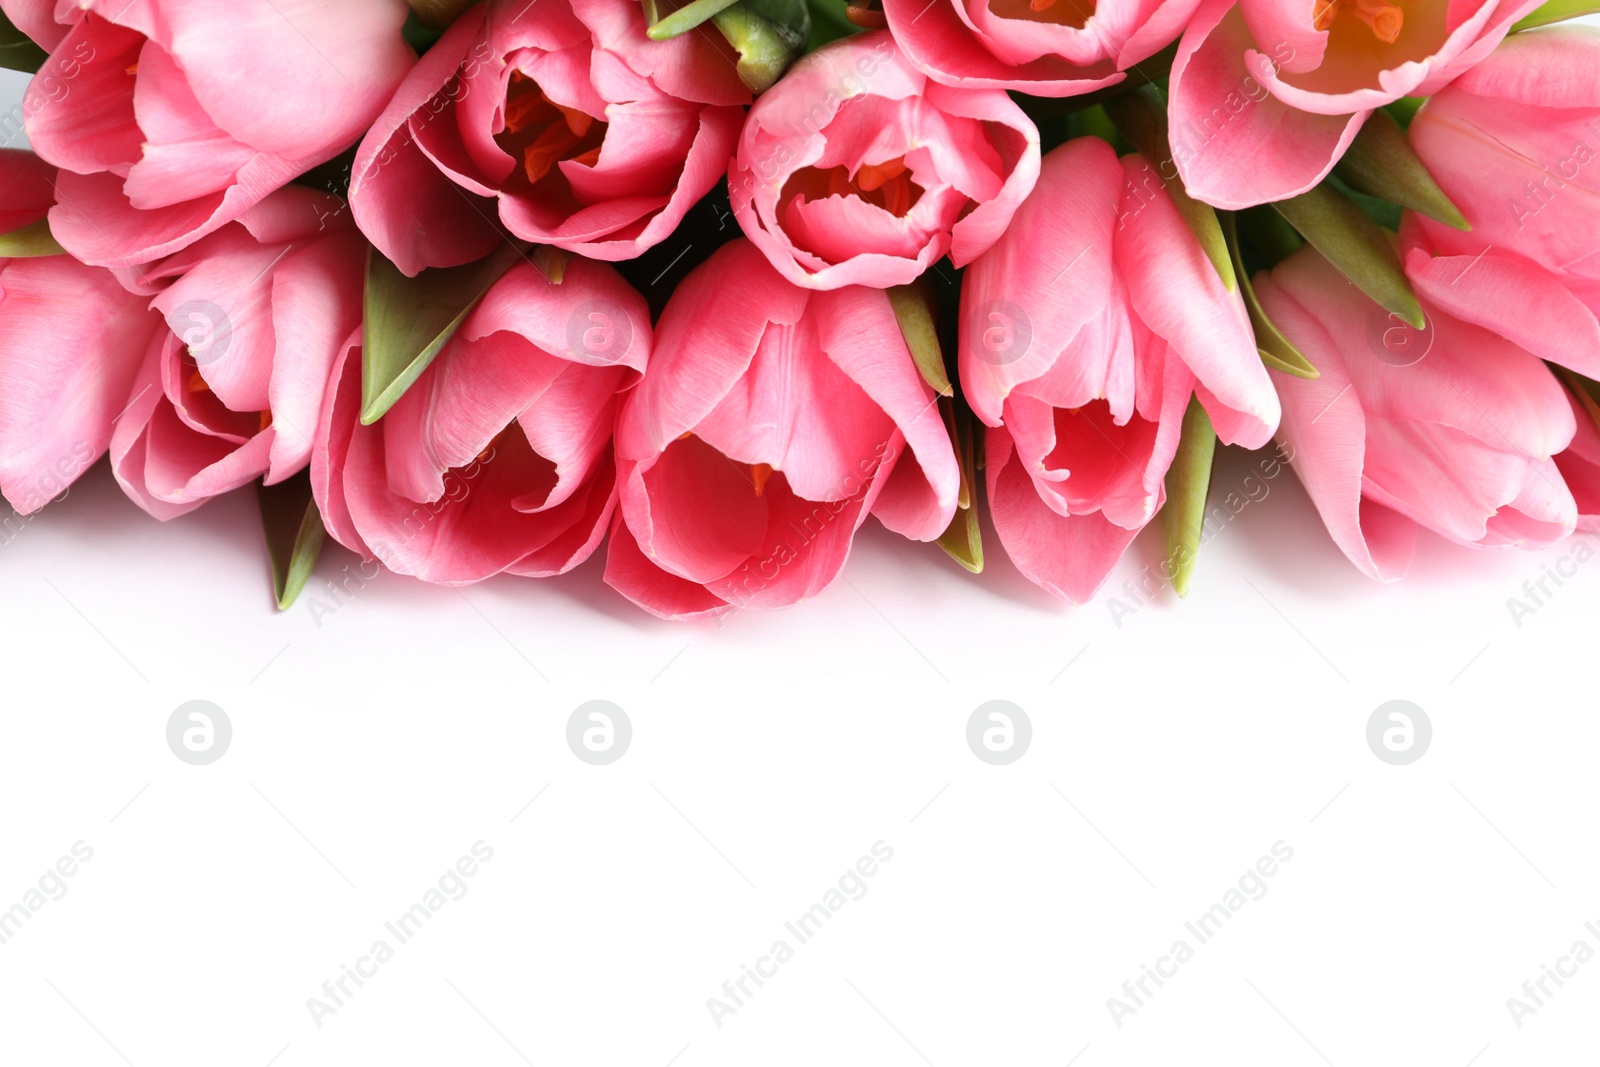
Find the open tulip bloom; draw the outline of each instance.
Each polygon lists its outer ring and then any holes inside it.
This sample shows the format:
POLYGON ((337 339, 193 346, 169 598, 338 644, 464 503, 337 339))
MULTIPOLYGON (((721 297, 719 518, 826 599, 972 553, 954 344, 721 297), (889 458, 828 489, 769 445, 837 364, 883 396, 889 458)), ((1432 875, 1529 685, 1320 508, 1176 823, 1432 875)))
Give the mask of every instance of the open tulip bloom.
POLYGON ((687 620, 799 604, 839 580, 869 518, 923 566, 983 571, 985 534, 1027 580, 1071 605, 1090 601, 1142 536, 1177 594, 1186 596, 1210 522, 1214 448, 1277 449, 1309 497, 1307 539, 1327 538, 1368 578, 1397 580, 1427 537, 1477 549, 1543 548, 1600 523, 1600 28, 1560 24, 1578 5, 1536 0, 859 0, 780 5, 741 0, 0 0, 0 61, 33 71, 21 105, 0 120, 0 489, 16 523, 60 497, 98 461, 143 514, 168 521, 243 488, 258 496, 279 607, 291 604, 328 540, 373 566, 441 585, 557 576, 587 563, 620 596, 660 619, 687 620))

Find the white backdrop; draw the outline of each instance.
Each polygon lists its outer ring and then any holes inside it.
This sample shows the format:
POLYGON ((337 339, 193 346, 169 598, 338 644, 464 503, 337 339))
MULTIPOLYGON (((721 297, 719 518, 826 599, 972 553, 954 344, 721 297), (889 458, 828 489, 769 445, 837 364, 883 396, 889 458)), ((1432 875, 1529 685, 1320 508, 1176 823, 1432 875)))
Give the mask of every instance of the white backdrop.
MULTIPOLYGON (((1142 536, 1097 603, 1070 610, 1022 580, 988 531, 989 570, 974 579, 930 547, 864 529, 843 581, 798 609, 685 626, 654 622, 603 586, 600 558, 559 581, 496 580, 459 592, 386 575, 360 585, 353 555, 330 545, 299 605, 274 612, 253 498, 239 493, 165 526, 125 502, 103 466, 0 544, 0 637, 10 697, 0 750, 0 1063, 154 1067, 326 1064, 862 1065, 1256 1063, 1318 1065, 1573 1063, 1592 1053, 1600 974, 1600 868, 1593 853, 1594 639, 1600 568, 1573 562, 1574 543, 1539 553, 1472 553, 1424 535, 1412 576, 1397 586, 1372 585, 1340 557, 1292 475, 1251 483, 1252 458, 1224 453, 1212 489, 1255 497, 1206 547, 1189 602, 1161 591, 1144 607, 1119 589, 1159 556, 1158 530, 1142 536), (1012 701, 1032 725, 1020 759, 992 766, 968 748, 968 718, 989 700, 1012 701), (592 699, 615 702, 632 735, 613 763, 585 763, 566 740, 573 712, 592 699), (168 747, 168 720, 188 701, 210 701, 232 727, 214 762, 191 766, 168 747), (1394 766, 1368 747, 1368 719, 1390 700, 1414 702, 1412 763, 1394 766), (1556 568, 1572 574, 1519 621, 1507 601, 1556 568)), ((23 79, 0 80, 9 109, 23 79)))

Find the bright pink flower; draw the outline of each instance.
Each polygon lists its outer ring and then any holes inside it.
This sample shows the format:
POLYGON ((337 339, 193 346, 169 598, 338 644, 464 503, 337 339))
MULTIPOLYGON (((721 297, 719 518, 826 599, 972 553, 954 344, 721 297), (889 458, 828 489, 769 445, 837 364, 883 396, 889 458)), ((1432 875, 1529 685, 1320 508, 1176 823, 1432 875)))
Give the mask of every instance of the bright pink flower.
MULTIPOLYGON (((131 382, 161 324, 144 299, 126 291, 110 270, 82 265, 67 254, 34 258, 0 259, 0 463, 0 492, 18 513, 30 514, 58 495, 106 451, 115 423, 128 401, 131 382)), ((42 220, 50 206, 53 169, 27 152, 0 149, 0 232, 8 232, 42 220)))
POLYGON ((1035 182, 1039 168, 1039 135, 1032 123, 1001 90, 955 88, 932 82, 908 63, 885 30, 848 36, 805 56, 751 108, 728 178, 733 210, 746 234, 787 280, 812 289, 828 289, 857 284, 881 288, 909 282, 947 253, 959 268, 994 244, 1035 182))
POLYGON ((589 557, 603 537, 617 498, 612 439, 618 393, 636 381, 649 359, 652 337, 645 300, 608 266, 573 257, 559 286, 550 283, 532 266, 519 262, 495 284, 428 368, 380 420, 369 427, 359 423, 362 372, 359 336, 351 339, 326 398, 312 468, 312 485, 328 531, 343 545, 377 559, 394 571, 442 584, 468 584, 502 572, 538 577, 564 572, 589 557))
POLYGON ((1600 85, 1594 74, 1600 55, 1600 31, 1590 27, 1561 27, 1520 34, 1428 102, 1411 122, 1411 144, 1473 228, 1465 233, 1408 212, 1402 231, 1406 270, 1417 289, 1453 315, 1506 336, 1533 354, 1600 379, 1600 259, 1595 240, 1600 228, 1600 85))
POLYGON ((781 607, 818 593, 842 571, 855 531, 871 512, 889 529, 915 540, 931 541, 947 528, 956 507, 960 475, 935 395, 918 374, 886 294, 859 286, 814 293, 787 283, 749 242, 739 239, 723 247, 678 286, 661 317, 651 370, 624 402, 616 436, 622 508, 614 525, 605 579, 627 597, 662 618, 688 618, 718 614, 734 607, 781 607))
POLYGON ((299 471, 308 463, 331 368, 349 336, 360 327, 366 246, 337 198, 297 185, 279 190, 230 223, 187 248, 139 270, 122 270, 125 282, 148 293, 169 327, 147 353, 111 442, 112 467, 125 492, 151 515, 164 520, 186 513, 212 497, 263 477, 271 485, 299 471))
POLYGON ((524 239, 611 261, 633 258, 668 237, 690 207, 715 185, 725 169, 750 95, 729 57, 713 43, 717 34, 692 32, 662 43, 647 40, 643 9, 637 0, 490 0, 470 8, 424 56, 367 136, 354 163, 351 197, 358 222, 376 246, 405 272, 469 262, 490 253, 502 239, 494 220, 524 239))
POLYGON ((1172 156, 1189 192, 1218 207, 1237 208, 1285 198, 1306 191, 1325 177, 1356 135, 1371 110, 1407 95, 1431 95, 1488 55, 1517 19, 1540 5, 1538 0, 1311 0, 1204 0, 1184 35, 1171 71, 1169 113, 1172 156))
POLYGON ((1266 443, 1278 425, 1279 405, 1260 359, 1240 296, 1229 292, 1174 207, 1155 171, 1136 154, 1119 161, 1110 145, 1096 138, 1079 138, 1048 154, 1037 186, 1005 236, 965 272, 959 332, 962 392, 989 429, 986 466, 991 512, 1006 552, 1030 581, 1078 604, 1093 596, 1132 540, 1164 503, 1164 478, 1178 447, 1183 416, 1192 395, 1198 395, 1223 441, 1254 448, 1266 443))
MULTIPOLYGON (((55 20, 68 29, 31 84, 24 105, 30 142, 40 155, 62 168, 50 225, 59 242, 84 262, 113 266, 143 263, 173 252, 232 221, 295 176, 339 154, 370 125, 416 58, 399 32, 408 10, 403 0, 231 0, 223 4, 176 0, 57 0, 55 20)), ((53 5, 47 0, 8 0, 8 10, 26 8, 32 21, 53 5)))
POLYGON ((890 30, 911 62, 939 83, 966 87, 1015 89, 1037 96, 1056 97, 1080 94, 1123 81, 1125 73, 1176 39, 1193 14, 1198 0, 883 0, 890 30))
POLYGON ((1572 533, 1577 516, 1574 500, 1551 457, 1568 447, 1575 433, 1574 410, 1563 387, 1543 362, 1513 342, 1460 319, 1422 295, 1428 328, 1418 332, 1374 304, 1308 245, 1256 279, 1256 291, 1267 314, 1321 373, 1315 381, 1272 372, 1285 408, 1280 438, 1292 451, 1294 468, 1338 546, 1366 575, 1383 581, 1402 577, 1410 562, 1417 526, 1424 526, 1457 543, 1483 547, 1548 545, 1572 533))

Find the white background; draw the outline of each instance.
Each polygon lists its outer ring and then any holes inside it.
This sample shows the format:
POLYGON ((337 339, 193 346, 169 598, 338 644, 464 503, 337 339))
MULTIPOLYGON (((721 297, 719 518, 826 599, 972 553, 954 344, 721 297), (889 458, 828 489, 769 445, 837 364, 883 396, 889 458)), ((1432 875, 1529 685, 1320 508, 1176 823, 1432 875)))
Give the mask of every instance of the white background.
MULTIPOLYGON (((1600 961, 1583 966, 1517 1027, 1505 1002, 1582 940, 1600 952, 1600 866, 1594 854, 1595 642, 1600 566, 1584 565, 1518 626, 1506 603, 1575 549, 1480 554, 1423 536, 1411 578, 1396 586, 1373 585, 1339 556, 1291 473, 1274 478, 1206 547, 1189 601, 1165 593, 1117 623, 1107 602, 1161 552, 1158 528, 1140 538, 1098 602, 1072 610, 1022 580, 988 531, 989 569, 978 577, 869 523, 841 582, 797 609, 686 626, 655 622, 603 586, 600 557, 561 580, 499 579, 459 592, 386 575, 338 597, 327 590, 357 558, 331 544, 299 605, 274 612, 253 497, 238 493, 164 526, 126 502, 102 465, 0 547, 0 646, 9 697, 0 747, 0 911, 19 901, 80 840, 94 853, 0 950, 0 1063, 172 1067, 225 1064, 858 1065, 1265 1063, 1280 1065, 1592 1063, 1600 961), (564 740, 569 715, 590 699, 614 700, 633 722, 632 747, 608 767, 581 763, 564 740), (968 716, 991 699, 1013 700, 1032 718, 1032 746, 1009 767, 981 763, 965 742, 968 716), (1366 746, 1367 718, 1390 699, 1414 700, 1432 720, 1432 746, 1410 766, 1384 764, 1366 746), (193 698, 224 708, 234 737, 218 763, 190 767, 166 747, 167 718, 193 698), (494 854, 406 945, 384 930, 480 840, 494 854), (785 930, 881 840, 894 853, 808 944, 785 930), (1294 854, 1207 944, 1185 930, 1281 840, 1294 854), (1195 955, 1118 1027, 1106 1003, 1182 937, 1195 955), (782 938, 795 955, 718 1027, 706 1003, 782 938), (306 1002, 382 938, 395 955, 318 1026, 306 1002)), ((1213 503, 1245 487, 1254 459, 1225 451, 1213 482, 1213 503)))

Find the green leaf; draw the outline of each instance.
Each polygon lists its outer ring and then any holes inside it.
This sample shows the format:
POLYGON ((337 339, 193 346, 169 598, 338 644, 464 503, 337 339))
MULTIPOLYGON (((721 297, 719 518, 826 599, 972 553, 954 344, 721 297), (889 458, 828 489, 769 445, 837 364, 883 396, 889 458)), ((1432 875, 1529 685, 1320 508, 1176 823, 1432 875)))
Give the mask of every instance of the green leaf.
POLYGON ((651 40, 661 41, 670 39, 695 28, 739 0, 691 0, 691 2, 667 14, 651 24, 646 34, 651 40))
POLYGON ((914 282, 907 285, 891 287, 886 292, 899 324, 908 348, 925 382, 939 395, 948 397, 953 394, 938 336, 935 309, 931 296, 922 285, 914 282))
POLYGON ((956 512, 950 524, 937 540, 941 548, 964 568, 973 573, 981 573, 984 565, 981 532, 976 504, 976 462, 978 425, 969 408, 952 397, 940 397, 938 404, 955 449, 960 475, 960 485, 956 512))
POLYGON ((325 538, 325 528, 313 497, 309 472, 304 471, 275 485, 257 484, 257 494, 270 561, 276 601, 281 611, 290 608, 302 590, 313 568, 325 538))
POLYGON ((36 72, 48 57, 48 53, 14 25, 4 14, 0 11, 0 67, 31 74, 36 72))
POLYGON ((1259 355, 1268 366, 1300 377, 1314 379, 1321 375, 1304 355, 1279 331, 1259 303, 1243 261, 1238 239, 1236 218, 1231 212, 1223 212, 1221 222, 1233 265, 1236 270, 1243 299, 1256 338, 1259 355))
POLYGON ((1198 398, 1192 396, 1184 416, 1178 450, 1166 477, 1167 501, 1163 511, 1168 556, 1164 568, 1178 597, 1186 597, 1195 567, 1202 534, 1216 442, 1214 428, 1198 398))
POLYGON ((1408 129, 1414 117, 1426 101, 1426 97, 1403 97, 1381 108, 1398 122, 1402 127, 1408 129))
POLYGON ((803 47, 809 35, 809 14, 802 3, 788 5, 798 8, 797 17, 804 29, 798 29, 791 23, 768 18, 757 10, 754 0, 741 1, 711 17, 714 24, 739 55, 737 69, 742 82, 756 94, 763 92, 778 80, 803 47))
POLYGON ((63 254, 65 250, 54 239, 46 219, 41 219, 34 223, 0 236, 0 258, 31 258, 63 254))
POLYGON ((403 394, 432 361, 491 285, 525 254, 521 248, 506 243, 485 259, 459 267, 426 269, 414 278, 408 277, 376 249, 369 250, 365 302, 361 423, 368 426, 377 421, 403 394))
POLYGON ((1236 289, 1237 283, 1233 266, 1215 211, 1211 206, 1191 197, 1180 180, 1169 144, 1165 104, 1158 89, 1150 84, 1105 100, 1103 107, 1122 134, 1156 172, 1179 213, 1196 237, 1205 253, 1230 292, 1236 289))
POLYGON ((1419 303, 1405 276, 1397 252, 1389 234, 1352 201, 1325 182, 1305 193, 1272 204, 1275 209, 1351 282, 1384 308, 1419 330, 1425 328, 1425 319, 1419 303))
POLYGON ((1513 25, 1511 33, 1568 20, 1600 12, 1600 6, 1592 0, 1550 0, 1513 25))
POLYGON ((1470 230, 1470 225, 1437 184, 1410 144, 1405 131, 1389 112, 1379 109, 1370 115, 1348 150, 1336 166, 1336 174, 1355 191, 1410 208, 1459 230, 1470 230))

